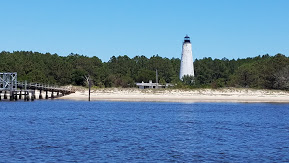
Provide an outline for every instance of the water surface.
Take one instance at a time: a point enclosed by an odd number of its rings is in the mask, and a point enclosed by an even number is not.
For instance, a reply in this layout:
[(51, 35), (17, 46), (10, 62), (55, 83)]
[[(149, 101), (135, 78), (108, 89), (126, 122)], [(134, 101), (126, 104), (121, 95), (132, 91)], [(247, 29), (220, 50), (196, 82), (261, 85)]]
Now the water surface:
[(224, 103), (194, 103), (190, 104), (172, 103), (128, 102), (82, 102), (54, 100), (50, 101), (20, 102), (0, 102), (0, 162), (205, 162), (289, 162), (289, 104), (246, 104)]

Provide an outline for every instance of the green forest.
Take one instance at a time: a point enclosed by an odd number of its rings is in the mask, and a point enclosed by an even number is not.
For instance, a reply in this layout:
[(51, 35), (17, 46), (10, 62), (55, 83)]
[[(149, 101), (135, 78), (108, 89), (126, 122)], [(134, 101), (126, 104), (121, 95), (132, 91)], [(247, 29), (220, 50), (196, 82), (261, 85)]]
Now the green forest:
[(112, 56), (108, 62), (104, 62), (96, 56), (92, 57), (71, 53), (70, 55), (64, 57), (56, 54), (32, 52), (30, 51), (18, 51), (10, 52), (2, 51), (0, 54), (0, 72), (17, 72), (19, 81), (35, 82), (48, 84), (85, 86), (86, 82), (84, 76), (90, 76), (94, 87), (102, 88), (107, 87), (136, 87), (135, 83), (139, 82), (153, 80), (155, 83), (155, 71), (158, 70), (158, 75), (159, 83), (174, 83), (176, 88), (209, 88), (232, 87), (261, 88), (259, 89), (280, 89), (285, 90), (289, 89), (289, 58), (282, 54), (257, 56), (252, 58), (234, 59), (230, 60), (226, 58), (218, 59), (212, 59), (211, 57), (194, 60), (195, 74), (194, 78), (187, 76), (182, 81), (178, 79), (180, 64), (180, 58), (168, 58), (155, 55), (149, 58), (142, 56), (136, 56), (132, 58), (125, 56)]

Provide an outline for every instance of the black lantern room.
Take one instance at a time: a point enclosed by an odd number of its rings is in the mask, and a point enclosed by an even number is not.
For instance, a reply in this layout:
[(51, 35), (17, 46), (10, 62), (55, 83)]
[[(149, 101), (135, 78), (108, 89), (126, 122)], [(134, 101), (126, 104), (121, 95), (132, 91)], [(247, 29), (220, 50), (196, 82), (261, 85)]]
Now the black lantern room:
[(187, 34), (184, 38), (184, 42), (186, 42), (190, 43), (190, 38)]

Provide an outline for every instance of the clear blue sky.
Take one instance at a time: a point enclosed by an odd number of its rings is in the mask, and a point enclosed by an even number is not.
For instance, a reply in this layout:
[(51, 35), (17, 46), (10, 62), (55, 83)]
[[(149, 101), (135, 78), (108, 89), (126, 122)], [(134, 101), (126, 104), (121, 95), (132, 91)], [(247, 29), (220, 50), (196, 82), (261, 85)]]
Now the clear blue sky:
[(62, 56), (66, 56), (71, 53), (76, 53), (90, 56), (96, 56), (106, 62), (111, 56), (126, 55), (133, 57), (137, 55), (144, 55), (148, 57), (158, 54), (163, 57), (172, 58), (180, 58), (183, 38), (187, 33), (191, 38), (194, 59), (206, 57), (219, 58), (243, 58), (266, 54), (274, 55), (278, 53), (289, 55), (289, 0), (192, 0), (186, 1), (166, 0), (63, 0), (0, 0), (0, 18), (1, 22), (0, 29), (0, 51), (13, 51), (20, 50), (56, 53)]

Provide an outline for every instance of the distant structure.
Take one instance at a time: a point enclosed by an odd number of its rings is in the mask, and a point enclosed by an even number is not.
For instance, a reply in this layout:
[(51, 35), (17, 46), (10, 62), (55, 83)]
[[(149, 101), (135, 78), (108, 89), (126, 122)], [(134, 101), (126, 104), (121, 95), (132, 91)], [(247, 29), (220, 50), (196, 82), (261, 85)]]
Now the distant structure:
[(147, 89), (147, 88), (151, 89), (166, 88), (174, 86), (173, 84), (167, 83), (165, 84), (153, 83), (152, 80), (149, 80), (149, 83), (143, 83), (145, 82), (140, 83), (136, 83), (136, 84), (139, 88), (140, 89)]
[(147, 88), (151, 89), (166, 88), (174, 86), (174, 85), (169, 83), (161, 84), (158, 83), (158, 72), (156, 69), (156, 83), (153, 83), (152, 80), (149, 80), (149, 83), (144, 83), (142, 80), (142, 83), (136, 83), (136, 84), (139, 88), (140, 89), (147, 89)]
[(192, 46), (190, 42), (190, 38), (187, 34), (184, 38), (184, 40), (182, 48), (182, 53), (181, 60), (180, 73), (179, 77), (182, 81), (183, 76), (187, 75), (192, 76), (194, 76), (194, 68), (193, 61), (192, 50)]

